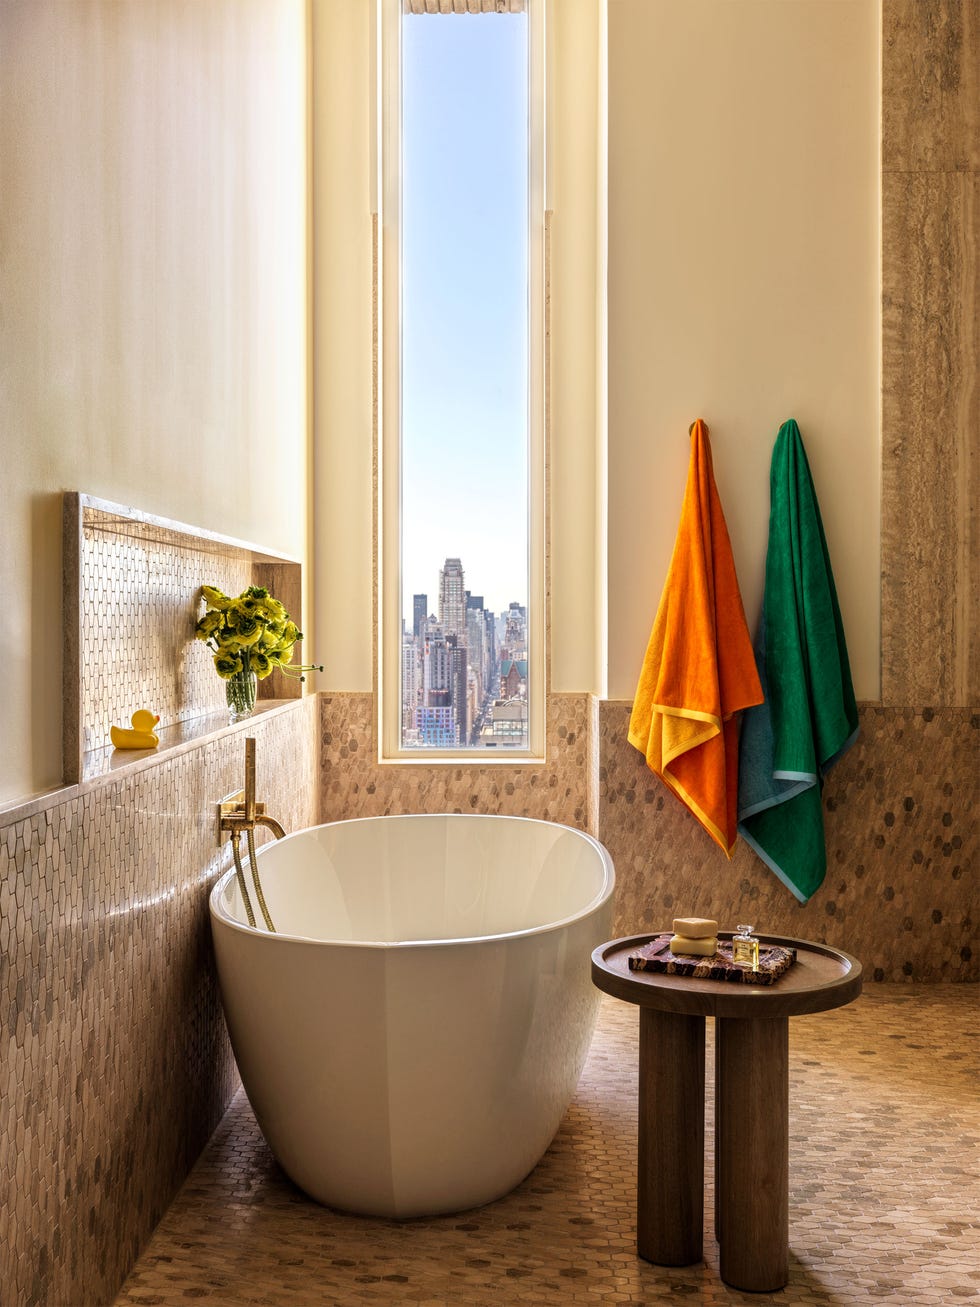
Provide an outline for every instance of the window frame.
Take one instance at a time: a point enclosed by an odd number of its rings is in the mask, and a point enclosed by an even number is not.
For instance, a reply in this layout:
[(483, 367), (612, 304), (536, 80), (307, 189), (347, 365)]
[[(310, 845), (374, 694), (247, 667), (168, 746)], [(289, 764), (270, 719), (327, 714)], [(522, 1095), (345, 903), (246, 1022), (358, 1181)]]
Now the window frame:
[(400, 243), (401, 235), (400, 84), (402, 0), (378, 0), (378, 205), (379, 209), (377, 351), (378, 455), (377, 490), (377, 630), (377, 734), (379, 763), (505, 765), (544, 762), (546, 754), (547, 685), (546, 543), (547, 529), (546, 475), (547, 339), (545, 0), (528, 0), (529, 129), (528, 156), (528, 591), (528, 749), (484, 747), (404, 749), (401, 744), (401, 671), (402, 649), (401, 576), (401, 310)]

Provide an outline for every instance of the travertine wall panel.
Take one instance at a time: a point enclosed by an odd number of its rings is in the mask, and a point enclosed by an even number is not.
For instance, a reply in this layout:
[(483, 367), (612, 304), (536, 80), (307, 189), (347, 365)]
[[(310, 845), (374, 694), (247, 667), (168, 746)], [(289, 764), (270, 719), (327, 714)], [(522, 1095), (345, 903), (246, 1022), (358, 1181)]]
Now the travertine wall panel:
[(974, 0), (886, 0), (883, 7), (882, 154), (882, 700), (885, 704), (961, 706), (980, 702), (980, 656), (976, 631), (980, 597), (980, 381), (977, 361), (980, 342), (980, 13)]
[(741, 839), (730, 862), (647, 766), (626, 738), (630, 704), (616, 701), (601, 704), (599, 837), (613, 856), (617, 874), (617, 934), (667, 929), (674, 915), (701, 915), (717, 919), (724, 930), (746, 920), (762, 931), (822, 941), (849, 951), (861, 959), (869, 980), (974, 980), (980, 975), (976, 919), (977, 799), (976, 779), (980, 718), (968, 711), (861, 708), (860, 739), (831, 772), (823, 796), (828, 865), (825, 882), (806, 905), (801, 905)]
[(882, 163), (884, 171), (931, 171), (976, 170), (980, 165), (980, 10), (974, 0), (883, 0), (882, 65)]
[(213, 969), (207, 898), (212, 882), (227, 863), (227, 847), (217, 848), (213, 804), (242, 785), (245, 734), (257, 738), (259, 796), (288, 829), (311, 824), (315, 816), (315, 700), (308, 699), (220, 735), (204, 745), (68, 794), (18, 820), (16, 810), (0, 816), (0, 1302), (20, 1307), (78, 1307), (111, 1301), (136, 1256), (220, 1118), (237, 1084)]

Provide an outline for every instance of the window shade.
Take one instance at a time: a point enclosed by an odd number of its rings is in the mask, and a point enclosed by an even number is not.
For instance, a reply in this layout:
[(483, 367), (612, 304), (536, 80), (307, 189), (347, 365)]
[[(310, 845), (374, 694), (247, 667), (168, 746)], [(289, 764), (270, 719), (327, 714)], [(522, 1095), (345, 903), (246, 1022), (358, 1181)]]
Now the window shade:
[(426, 14), (476, 14), (493, 13), (516, 14), (526, 12), (527, 0), (403, 0), (403, 13), (417, 15)]

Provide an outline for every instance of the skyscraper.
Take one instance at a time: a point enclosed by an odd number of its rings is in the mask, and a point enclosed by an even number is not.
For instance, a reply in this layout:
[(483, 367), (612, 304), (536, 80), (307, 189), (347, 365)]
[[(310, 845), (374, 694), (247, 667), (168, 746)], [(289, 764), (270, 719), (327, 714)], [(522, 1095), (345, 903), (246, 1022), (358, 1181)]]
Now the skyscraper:
[(509, 656), (513, 658), (525, 654), (527, 649), (526, 608), (516, 602), (512, 602), (507, 610), (504, 643), (509, 652)]
[(439, 574), (439, 620), (446, 635), (455, 635), (465, 640), (466, 624), (466, 599), (463, 567), (459, 558), (446, 558), (445, 563)]
[(451, 679), (452, 673), (449, 649), (445, 636), (439, 628), (433, 631), (430, 626), (429, 634), (425, 644), (423, 659), (423, 685), (424, 707), (451, 707), (452, 697)]
[(406, 635), (403, 640), (402, 648), (401, 677), (402, 727), (403, 731), (413, 730), (415, 724), (416, 711), (421, 701), (421, 677), (422, 671), (420, 646), (414, 637)]
[(424, 743), (434, 743), (433, 731), (437, 733), (442, 744), (446, 746), (446, 731), (451, 731), (453, 748), (466, 744), (468, 730), (466, 641), (454, 635), (444, 634), (439, 626), (434, 631), (431, 626), (425, 645), (422, 669), (422, 708), (427, 709), (445, 709), (446, 713), (438, 715), (431, 713), (424, 714), (420, 721), (420, 737)]
[(450, 678), (457, 746), (465, 746), (468, 742), (469, 721), (467, 692), (468, 678), (467, 648), (464, 629), (463, 636), (447, 636), (451, 672)]
[(469, 666), (476, 679), (478, 704), (483, 702), (486, 686), (486, 651), (485, 647), (486, 633), (483, 609), (469, 607), (467, 611), (467, 629), (466, 633), (467, 655)]
[[(515, 600), (498, 618), (485, 605), (484, 595), (467, 592), (462, 560), (447, 557), (439, 571), (437, 613), (426, 614), (429, 596), (423, 593), (412, 594), (412, 624), (404, 623), (401, 673), (402, 747), (408, 749), (463, 749), (483, 743), (492, 748), (527, 748), (526, 607)], [(521, 711), (496, 712), (504, 704), (523, 704)], [(505, 634), (510, 640), (510, 649), (504, 643)]]

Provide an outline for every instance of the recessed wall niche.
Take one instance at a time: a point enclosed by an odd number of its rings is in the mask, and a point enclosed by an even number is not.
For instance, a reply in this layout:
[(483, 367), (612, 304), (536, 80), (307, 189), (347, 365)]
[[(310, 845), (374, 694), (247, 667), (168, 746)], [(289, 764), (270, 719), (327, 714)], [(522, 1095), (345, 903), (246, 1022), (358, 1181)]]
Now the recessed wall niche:
[[(194, 625), (203, 611), (199, 587), (209, 583), (235, 596), (250, 584), (266, 586), (301, 625), (302, 566), (295, 560), (245, 543), (76, 492), (64, 493), (64, 672), (63, 783), (75, 784), (106, 771), (113, 752), (109, 734), (111, 724), (128, 725), (134, 710), (145, 707), (158, 714), (161, 751), (227, 725), (224, 683), (215, 673), (208, 648), (194, 637)], [(303, 685), (277, 671), (259, 684), (260, 707), (302, 696)]]

